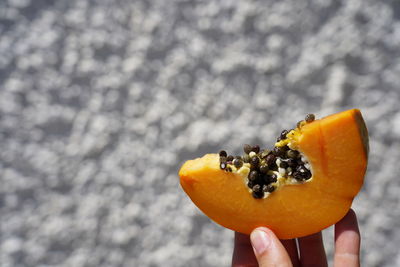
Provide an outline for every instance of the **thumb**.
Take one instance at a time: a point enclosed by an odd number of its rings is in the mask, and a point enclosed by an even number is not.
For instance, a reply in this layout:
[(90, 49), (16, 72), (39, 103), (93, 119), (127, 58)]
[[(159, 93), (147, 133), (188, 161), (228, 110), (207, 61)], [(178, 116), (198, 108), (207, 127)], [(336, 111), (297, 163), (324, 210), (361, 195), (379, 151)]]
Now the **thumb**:
[(257, 260), (260, 267), (273, 266), (292, 266), (290, 258), (286, 250), (282, 244), (276, 236), (270, 229), (264, 227), (261, 227), (254, 229), (250, 236), (251, 243)]

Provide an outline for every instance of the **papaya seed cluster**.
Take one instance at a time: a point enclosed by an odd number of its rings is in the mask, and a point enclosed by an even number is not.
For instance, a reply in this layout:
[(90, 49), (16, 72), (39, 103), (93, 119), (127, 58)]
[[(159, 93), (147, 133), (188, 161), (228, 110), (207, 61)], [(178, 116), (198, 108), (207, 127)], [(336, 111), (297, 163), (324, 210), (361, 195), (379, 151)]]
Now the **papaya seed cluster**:
[[(260, 149), (260, 145), (251, 145), (247, 144), (243, 146), (244, 155), (239, 156), (228, 155), (224, 149), (219, 152), (220, 168), (228, 172), (235, 172), (248, 165), (250, 169), (247, 176), (246, 185), (254, 198), (260, 199), (275, 191), (281, 184), (285, 184), (302, 183), (310, 179), (312, 175), (308, 161), (299, 151), (290, 148), (287, 144), (280, 146), (279, 143), (287, 138), (288, 133), (295, 129), (290, 130), (283, 130), (279, 136), (273, 149)], [(302, 127), (305, 123), (310, 123), (315, 120), (314, 114), (308, 114), (304, 120), (297, 123), (297, 128)]]

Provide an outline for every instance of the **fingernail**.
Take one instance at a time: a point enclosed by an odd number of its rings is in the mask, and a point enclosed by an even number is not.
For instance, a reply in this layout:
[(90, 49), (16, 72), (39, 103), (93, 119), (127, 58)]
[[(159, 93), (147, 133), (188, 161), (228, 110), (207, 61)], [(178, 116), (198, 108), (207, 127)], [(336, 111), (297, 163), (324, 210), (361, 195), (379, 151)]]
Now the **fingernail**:
[(264, 253), (268, 248), (270, 244), (270, 240), (266, 232), (265, 232), (261, 230), (255, 230), (251, 233), (250, 237), (253, 248), (258, 255), (260, 255)]

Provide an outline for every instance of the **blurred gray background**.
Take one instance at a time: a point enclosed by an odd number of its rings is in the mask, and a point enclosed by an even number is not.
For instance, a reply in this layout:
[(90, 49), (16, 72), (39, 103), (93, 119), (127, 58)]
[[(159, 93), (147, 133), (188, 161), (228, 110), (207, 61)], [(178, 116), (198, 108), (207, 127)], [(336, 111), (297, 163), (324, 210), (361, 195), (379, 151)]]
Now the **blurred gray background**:
[[(277, 1), (196, 1), (74, 0), (70, 1), (34, 0), (0, 0), (0, 266), (230, 266), (233, 233), (213, 223), (198, 210), (180, 188), (177, 175), (179, 167), (185, 160), (224, 148), (233, 153), (239, 153), (243, 142), (271, 146), (281, 129), (291, 127), (307, 113), (314, 113), (319, 117), (353, 107), (361, 108), (370, 131), (370, 164), (364, 187), (353, 206), (358, 214), (362, 235), (362, 261), (364, 266), (400, 266), (399, 246), (400, 242), (400, 184), (398, 163), (400, 159), (400, 48), (400, 1), (349, 0)], [(332, 228), (324, 232), (327, 253), (332, 254)]]

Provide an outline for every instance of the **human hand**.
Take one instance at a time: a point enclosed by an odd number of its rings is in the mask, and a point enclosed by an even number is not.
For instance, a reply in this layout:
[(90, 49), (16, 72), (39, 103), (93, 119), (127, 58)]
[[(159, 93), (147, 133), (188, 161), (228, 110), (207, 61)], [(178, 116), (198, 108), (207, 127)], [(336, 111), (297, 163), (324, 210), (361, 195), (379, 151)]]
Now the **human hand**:
[[(261, 227), (254, 230), (250, 236), (235, 232), (234, 251), (232, 261), (232, 266), (236, 267), (253, 266), (258, 266), (262, 267), (271, 266), (292, 266), (296, 267), (303, 266), (327, 266), (327, 261), (322, 238), (321, 232), (297, 239), (298, 246), (295, 239), (287, 240), (279, 240), (271, 230), (265, 227)], [(354, 267), (360, 265), (359, 257), (360, 251), (360, 235), (356, 215), (351, 208), (342, 220), (335, 224), (335, 243), (334, 266), (339, 267)]]

